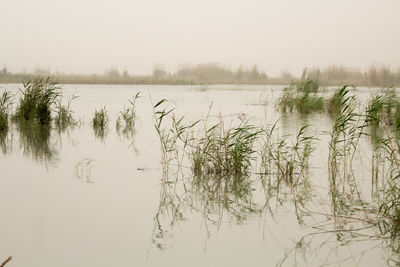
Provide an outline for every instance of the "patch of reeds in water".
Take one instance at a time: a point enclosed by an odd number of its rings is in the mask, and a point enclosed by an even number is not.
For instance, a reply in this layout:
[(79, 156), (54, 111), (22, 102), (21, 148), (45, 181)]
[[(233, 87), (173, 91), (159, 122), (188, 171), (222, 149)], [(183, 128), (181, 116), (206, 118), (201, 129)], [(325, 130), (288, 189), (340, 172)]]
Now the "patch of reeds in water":
[(100, 111), (95, 110), (94, 116), (92, 120), (92, 126), (96, 137), (102, 140), (105, 138), (108, 132), (108, 125), (109, 119), (108, 114), (105, 107), (104, 107), (99, 110)]
[(57, 99), (57, 104), (56, 104), (54, 112), (55, 112), (54, 123), (57, 129), (61, 131), (65, 131), (67, 127), (77, 125), (78, 121), (73, 117), (73, 110), (71, 109), (71, 105), (74, 100), (78, 98), (78, 96), (74, 94), (68, 99), (66, 106), (62, 104), (61, 98)]
[(296, 111), (302, 114), (306, 114), (316, 112), (322, 112), (325, 107), (325, 103), (323, 97), (319, 96), (312, 90), (308, 88), (307, 83), (302, 87), (298, 85), (293, 84), (288, 87), (284, 88), (281, 97), (278, 99), (277, 104), (278, 108), (282, 111), (285, 112), (289, 111), (290, 112)]
[[(248, 173), (252, 161), (256, 152), (253, 146), (261, 131), (244, 119), (240, 120), (239, 126), (233, 127), (225, 128), (223, 118), (219, 116), (219, 122), (209, 127), (207, 124), (208, 118), (203, 120), (204, 124), (200, 129), (194, 127), (201, 122), (187, 123), (184, 122), (184, 117), (176, 118), (172, 107), (164, 107), (169, 102), (164, 99), (154, 105), (154, 113), (156, 121), (155, 127), (161, 142), (162, 160), (165, 165), (175, 160), (177, 164), (180, 164), (182, 157), (186, 156), (191, 159), (192, 171), (195, 176), (208, 175), (222, 176), (231, 175), (242, 176)], [(165, 122), (168, 118), (171, 122), (170, 127), (166, 127)], [(171, 114), (170, 118), (166, 117)]]
[(204, 128), (203, 133), (198, 132), (196, 137), (190, 141), (192, 164), (192, 168), (194, 175), (198, 176), (203, 175), (229, 175), (242, 176), (247, 174), (251, 166), (251, 162), (254, 158), (256, 151), (253, 146), (261, 131), (246, 121), (242, 121), (239, 126), (225, 130), (222, 118), (219, 123), (209, 128)]
[(326, 107), (329, 114), (333, 116), (336, 116), (340, 114), (343, 108), (343, 106), (349, 101), (345, 101), (346, 97), (348, 96), (349, 92), (348, 86), (344, 86), (336, 90), (332, 96), (326, 100)]
[(369, 102), (366, 110), (367, 120), (368, 124), (372, 126), (378, 126), (387, 125), (392, 126), (398, 130), (400, 127), (400, 98), (398, 94), (394, 88), (384, 89), (384, 94), (373, 97)]
[(0, 132), (4, 132), (8, 130), (9, 124), (10, 109), (12, 105), (12, 97), (10, 93), (11, 92), (5, 91), (4, 90), (0, 98)]
[(51, 115), (52, 109), (60, 95), (60, 88), (57, 82), (50, 78), (45, 79), (41, 78), (36, 78), (23, 84), (24, 89), (20, 91), (22, 92), (22, 97), (19, 102), (19, 104), (14, 115), (14, 120), (18, 121), (32, 121), (38, 123), (42, 125), (49, 125), (52, 119)]
[(133, 138), (135, 131), (136, 115), (136, 104), (137, 100), (140, 96), (140, 92), (138, 92), (130, 101), (129, 99), (130, 106), (127, 107), (122, 110), (119, 115), (116, 122), (116, 130), (119, 135), (121, 135), (121, 134), (126, 137), (130, 137)]
[(303, 179), (307, 179), (308, 175), (307, 174), (309, 167), (309, 159), (311, 154), (314, 149), (313, 142), (316, 139), (305, 134), (307, 126), (303, 126), (298, 133), (293, 144), (290, 144), (286, 137), (278, 137), (274, 133), (276, 130), (276, 123), (270, 130), (264, 130), (264, 134), (262, 138), (263, 145), (260, 151), (261, 165), (260, 175), (272, 175), (276, 176), (278, 180), (282, 181), (291, 186), (296, 186), (303, 182)]

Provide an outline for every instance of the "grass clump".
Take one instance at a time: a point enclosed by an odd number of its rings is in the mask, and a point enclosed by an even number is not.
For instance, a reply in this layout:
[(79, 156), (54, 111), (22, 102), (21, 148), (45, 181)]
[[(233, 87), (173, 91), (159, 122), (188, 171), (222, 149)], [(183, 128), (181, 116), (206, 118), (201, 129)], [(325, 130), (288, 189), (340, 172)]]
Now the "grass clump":
[(36, 122), (42, 125), (49, 125), (51, 122), (51, 116), (52, 108), (55, 103), (60, 96), (58, 83), (49, 77), (45, 79), (43, 78), (36, 78), (23, 84), (25, 90), (21, 90), (22, 94), (22, 97), (16, 110), (14, 117), (16, 120), (23, 121), (29, 121)]
[(9, 91), (4, 91), (1, 96), (0, 101), (0, 131), (7, 131), (9, 126), (9, 116), (10, 110), (12, 103), (12, 97)]
[(104, 139), (107, 134), (108, 123), (109, 121), (108, 114), (105, 107), (104, 107), (99, 110), (100, 111), (95, 110), (94, 116), (92, 120), (92, 126), (94, 130), (95, 134), (95, 136), (101, 138), (99, 139)]
[(387, 125), (392, 126), (399, 130), (400, 126), (400, 98), (394, 88), (391, 88), (384, 90), (384, 94), (376, 96), (369, 101), (366, 112), (367, 118), (367, 123), (372, 126), (380, 126)]
[(73, 112), (71, 109), (71, 105), (73, 100), (74, 100), (79, 97), (75, 95), (72, 95), (68, 100), (67, 105), (63, 105), (61, 102), (61, 99), (58, 99), (57, 104), (55, 108), (55, 112), (56, 114), (54, 120), (55, 125), (57, 129), (64, 130), (69, 126), (74, 125), (77, 123), (73, 116)]
[(117, 133), (118, 131), (119, 133), (122, 126), (123, 128), (122, 132), (126, 135), (133, 132), (136, 120), (136, 103), (137, 99), (141, 96), (139, 91), (132, 99), (133, 100), (129, 100), (130, 106), (121, 111), (119, 115), (116, 124)]
[(277, 177), (279, 181), (284, 181), (287, 185), (296, 186), (303, 182), (301, 178), (307, 178), (308, 164), (311, 153), (315, 149), (313, 146), (313, 141), (315, 138), (306, 135), (305, 132), (308, 126), (303, 126), (298, 133), (293, 144), (289, 144), (287, 137), (281, 138), (275, 138), (276, 124), (269, 130), (264, 130), (264, 135), (262, 139), (263, 144), (260, 151), (261, 165), (261, 174), (266, 175), (273, 175)]
[[(201, 131), (195, 127), (200, 121), (187, 124), (184, 121), (184, 117), (176, 118), (174, 112), (174, 108), (168, 107), (168, 101), (164, 99), (154, 105), (154, 113), (156, 121), (155, 127), (160, 139), (163, 166), (165, 167), (164, 171), (168, 171), (168, 164), (174, 161), (179, 166), (184, 158), (189, 160), (192, 167), (192, 171), (195, 176), (242, 176), (247, 174), (256, 151), (253, 147), (255, 141), (262, 131), (251, 125), (244, 118), (240, 118), (238, 126), (226, 129), (221, 115), (218, 122), (209, 128), (207, 125), (208, 117), (204, 122), (204, 126)], [(170, 127), (164, 126), (169, 116), (171, 123)]]
[(257, 129), (246, 121), (239, 123), (241, 124), (226, 131), (224, 131), (222, 118), (219, 123), (210, 128), (205, 128), (203, 135), (195, 139), (190, 145), (192, 149), (191, 155), (193, 172), (196, 176), (203, 175), (229, 175), (242, 176), (247, 174), (256, 151), (253, 148), (253, 144), (260, 134), (262, 132)]
[(323, 97), (316, 95), (310, 87), (312, 85), (307, 85), (308, 83), (305, 85), (301, 86), (293, 84), (288, 87), (284, 88), (282, 95), (278, 100), (277, 105), (281, 111), (285, 112), (287, 111), (291, 112), (296, 111), (302, 114), (305, 114), (322, 111), (324, 110), (325, 105)]
[(346, 97), (349, 92), (348, 87), (349, 86), (344, 86), (341, 88), (337, 89), (331, 97), (327, 99), (326, 104), (327, 109), (328, 113), (332, 115), (333, 116), (340, 114), (342, 109), (346, 103)]

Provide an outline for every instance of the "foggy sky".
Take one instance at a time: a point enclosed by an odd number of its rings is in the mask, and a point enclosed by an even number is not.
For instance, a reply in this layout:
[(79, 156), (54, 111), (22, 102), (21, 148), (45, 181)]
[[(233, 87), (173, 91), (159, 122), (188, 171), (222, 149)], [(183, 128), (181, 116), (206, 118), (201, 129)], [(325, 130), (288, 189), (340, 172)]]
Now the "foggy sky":
[(0, 67), (6, 65), (10, 71), (31, 71), (39, 67), (56, 71), (80, 73), (102, 73), (107, 69), (114, 66), (132, 73), (141, 74), (151, 73), (154, 64), (164, 63), (168, 71), (174, 71), (179, 63), (195, 64), (209, 62), (217, 62), (236, 68), (240, 63), (249, 66), (256, 63), (262, 71), (277, 75), (283, 69), (297, 73), (305, 66), (325, 66), (334, 64), (365, 68), (372, 64), (389, 64), (396, 68), (400, 66), (400, 20), (398, 16), (400, 1), (396, 0), (219, 0), (102, 0), (0, 0)]

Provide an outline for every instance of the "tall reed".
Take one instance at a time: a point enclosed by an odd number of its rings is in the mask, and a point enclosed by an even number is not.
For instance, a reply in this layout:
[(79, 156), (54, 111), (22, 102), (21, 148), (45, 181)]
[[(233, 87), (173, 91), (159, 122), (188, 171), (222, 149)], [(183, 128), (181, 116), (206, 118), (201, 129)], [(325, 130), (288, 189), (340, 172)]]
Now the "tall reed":
[(136, 120), (136, 103), (138, 98), (140, 98), (140, 92), (138, 92), (130, 101), (129, 99), (130, 106), (122, 110), (119, 115), (116, 122), (116, 129), (118, 133), (120, 133), (122, 127), (122, 133), (126, 136), (127, 136), (133, 133)]
[(0, 98), (0, 131), (7, 131), (9, 126), (9, 122), (10, 110), (13, 103), (12, 97), (10, 92), (4, 90)]
[(92, 119), (92, 126), (96, 137), (100, 138), (102, 140), (106, 137), (108, 130), (108, 125), (109, 119), (108, 114), (105, 107), (104, 107), (99, 110), (100, 111), (95, 110), (94, 116)]
[(31, 121), (36, 122), (43, 125), (49, 125), (52, 119), (51, 114), (53, 106), (55, 105), (57, 100), (60, 96), (58, 83), (49, 77), (45, 79), (43, 78), (36, 78), (27, 82), (23, 84), (24, 88), (21, 92), (22, 92), (22, 97), (17, 108), (13, 119), (20, 121)]
[(320, 112), (324, 110), (325, 105), (323, 97), (316, 95), (313, 89), (309, 88), (306, 82), (306, 85), (298, 86), (300, 85), (293, 84), (288, 87), (284, 88), (281, 97), (277, 101), (277, 105), (280, 110), (285, 112), (288, 111), (292, 112), (296, 111), (302, 114), (306, 114), (316, 112)]

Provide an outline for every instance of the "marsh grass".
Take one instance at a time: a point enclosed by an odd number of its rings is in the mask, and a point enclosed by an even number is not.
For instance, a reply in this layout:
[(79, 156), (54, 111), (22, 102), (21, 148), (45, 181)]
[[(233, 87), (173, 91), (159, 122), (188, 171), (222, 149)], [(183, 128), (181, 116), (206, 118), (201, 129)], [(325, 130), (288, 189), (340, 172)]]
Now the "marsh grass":
[(192, 170), (195, 175), (221, 175), (219, 176), (229, 175), (240, 176), (247, 175), (256, 152), (253, 146), (261, 131), (247, 121), (243, 121), (236, 127), (225, 130), (222, 118), (220, 118), (220, 122), (209, 128), (205, 127), (203, 132), (198, 132), (196, 137), (190, 143), (192, 162)]
[(389, 128), (391, 125), (384, 125), (383, 127), (385, 131), (383, 136), (375, 143), (374, 155), (373, 160), (372, 179), (374, 187), (374, 200), (379, 203), (378, 218), (378, 224), (380, 232), (384, 235), (389, 235), (390, 245), (395, 253), (400, 253), (400, 188), (399, 184), (400, 174), (400, 144), (397, 131)]
[[(341, 99), (341, 110), (335, 120), (331, 133), (331, 139), (329, 145), (329, 150), (328, 165), (331, 197), (333, 210), (335, 214), (339, 211), (345, 211), (344, 207), (348, 206), (352, 209), (351, 205), (354, 205), (360, 201), (360, 192), (356, 185), (356, 181), (353, 166), (353, 160), (359, 146), (360, 138), (365, 134), (364, 130), (365, 126), (362, 122), (360, 126), (361, 116), (355, 112), (355, 108), (352, 102), (355, 102), (354, 97), (347, 96), (346, 91), (343, 91)], [(348, 194), (353, 196), (349, 201)]]
[(3, 92), (0, 98), (0, 132), (4, 132), (8, 130), (9, 124), (9, 122), (10, 110), (13, 103), (12, 97), (11, 93), (7, 91), (3, 91)]
[(393, 127), (396, 129), (400, 129), (400, 98), (398, 94), (394, 88), (388, 88), (383, 90), (383, 95), (379, 95), (374, 97), (369, 101), (366, 112), (368, 124), (372, 126), (379, 126), (388, 125)]
[(109, 119), (108, 114), (105, 107), (104, 107), (99, 110), (100, 111), (95, 110), (94, 116), (92, 119), (92, 127), (94, 131), (95, 136), (103, 141), (106, 136), (108, 132), (108, 125)]
[(58, 83), (49, 77), (45, 79), (43, 78), (36, 78), (27, 82), (23, 84), (24, 88), (25, 89), (21, 90), (22, 96), (15, 112), (14, 117), (15, 120), (24, 121), (29, 121), (38, 123), (42, 125), (49, 125), (52, 119), (51, 115), (53, 106), (55, 105), (57, 100), (60, 96)]
[(346, 103), (346, 101), (344, 101), (349, 93), (349, 89), (347, 88), (350, 86), (344, 86), (336, 90), (332, 96), (326, 100), (326, 105), (328, 113), (333, 116), (337, 116), (342, 111), (343, 107)]
[(122, 110), (119, 115), (116, 122), (116, 129), (118, 134), (122, 134), (127, 137), (129, 136), (134, 137), (136, 117), (137, 116), (136, 111), (136, 103), (138, 98), (140, 98), (140, 92), (138, 92), (130, 101), (129, 99), (130, 106), (127, 107)]
[(73, 110), (71, 109), (71, 105), (73, 101), (79, 97), (79, 96), (73, 94), (68, 100), (66, 105), (62, 105), (61, 98), (57, 99), (57, 101), (54, 112), (55, 112), (54, 123), (57, 129), (61, 131), (65, 131), (67, 127), (77, 125), (78, 121), (73, 117)]
[(301, 127), (293, 143), (288, 142), (288, 137), (278, 137), (276, 133), (276, 123), (268, 130), (264, 130), (264, 134), (262, 140), (262, 146), (260, 152), (259, 152), (261, 160), (261, 167), (260, 174), (265, 175), (272, 175), (276, 176), (278, 180), (282, 181), (291, 186), (296, 186), (303, 182), (308, 178), (309, 160), (311, 154), (315, 148), (313, 144), (316, 138), (306, 135), (306, 130), (308, 126)]
[(163, 170), (164, 175), (168, 173), (169, 165), (174, 159), (179, 160), (177, 153), (179, 152), (176, 145), (179, 135), (173, 132), (176, 127), (172, 125), (168, 126), (165, 121), (168, 119), (168, 115), (172, 113), (175, 108), (170, 107), (170, 102), (165, 99), (162, 99), (156, 103), (153, 107), (153, 113), (155, 121), (154, 126), (160, 141), (161, 147), (161, 159)]
[[(261, 131), (244, 119), (239, 119), (238, 126), (226, 128), (222, 116), (219, 116), (219, 121), (215, 124), (211, 126), (207, 126), (208, 117), (203, 120), (203, 126), (198, 127), (201, 120), (189, 123), (184, 121), (184, 116), (176, 118), (173, 112), (175, 108), (170, 106), (167, 100), (163, 99), (154, 105), (154, 114), (156, 122), (155, 127), (161, 143), (162, 162), (167, 165), (173, 161), (179, 166), (186, 156), (190, 161), (192, 172), (195, 176), (207, 175), (224, 176), (241, 176), (247, 174), (255, 157), (256, 152), (253, 145)], [(170, 125), (166, 124), (166, 120), (170, 120)]]
[(322, 112), (325, 107), (325, 103), (323, 97), (319, 96), (312, 91), (314, 90), (309, 89), (305, 89), (294, 84), (293, 84), (288, 87), (284, 88), (281, 97), (277, 101), (277, 106), (281, 111), (285, 112), (289, 111), (290, 112), (296, 111), (302, 114), (306, 114), (316, 112)]

